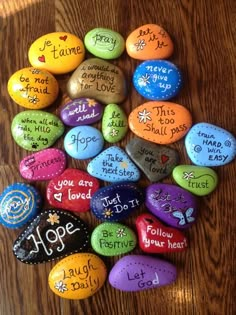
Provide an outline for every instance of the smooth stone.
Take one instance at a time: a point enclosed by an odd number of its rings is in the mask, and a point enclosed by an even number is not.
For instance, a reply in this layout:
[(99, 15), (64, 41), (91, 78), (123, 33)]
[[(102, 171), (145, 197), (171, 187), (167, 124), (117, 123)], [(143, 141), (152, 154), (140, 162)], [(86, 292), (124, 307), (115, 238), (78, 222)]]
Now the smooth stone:
[(72, 126), (89, 125), (94, 123), (100, 120), (102, 116), (103, 112), (103, 110), (102, 105), (95, 100), (94, 99), (86, 98), (78, 98), (80, 99), (75, 99), (66, 103), (61, 109), (60, 114), (61, 119), (65, 125)]
[(164, 225), (159, 221), (152, 215), (147, 213), (144, 213), (137, 217), (136, 222), (136, 227), (138, 234), (139, 246), (144, 252), (157, 254), (155, 253), (179, 252), (184, 251), (188, 245), (186, 238), (182, 232), (178, 230)]
[(126, 182), (121, 183), (117, 183), (98, 189), (93, 195), (90, 202), (90, 207), (93, 214), (99, 219), (103, 221), (119, 221), (128, 217), (132, 213), (140, 207), (144, 201), (143, 191), (137, 187), (134, 183)]
[(45, 69), (54, 74), (64, 74), (72, 71), (78, 67), (80, 63), (84, 60), (85, 52), (84, 44), (79, 38), (72, 34), (64, 32), (54, 32), (52, 33), (46, 34), (35, 40), (31, 45), (28, 52), (28, 57), (30, 64), (34, 67), (41, 69)]
[(67, 168), (63, 173), (50, 181), (47, 186), (46, 193), (47, 199), (50, 205), (57, 208), (79, 212), (84, 212), (89, 210), (90, 206), (90, 200), (93, 194), (97, 191), (99, 187), (99, 183), (97, 179), (91, 176), (85, 172), (78, 169)]
[(13, 252), (17, 259), (26, 264), (36, 264), (48, 262), (71, 254), (77, 252), (82, 252), (87, 250), (89, 245), (89, 233), (87, 224), (77, 216), (73, 215), (61, 210), (52, 209), (41, 212), (18, 237), (14, 243), (13, 248)]
[(170, 62), (165, 60), (147, 60), (138, 65), (134, 72), (133, 77), (133, 84), (138, 93), (147, 99), (159, 101), (168, 100), (176, 96), (179, 92), (182, 86), (182, 75), (180, 71), (177, 66)]
[(146, 198), (145, 202), (146, 206), (155, 216), (168, 225), (176, 228), (183, 229), (191, 227), (191, 225), (195, 223), (197, 215), (197, 201), (196, 197), (189, 192), (182, 188), (176, 185), (159, 183), (155, 183), (148, 186), (146, 190)]
[(126, 40), (126, 49), (129, 56), (135, 59), (143, 60), (158, 59), (165, 59), (171, 56), (174, 48), (173, 43), (170, 37), (166, 31), (161, 27), (155, 24), (147, 24), (141, 26), (133, 31), (129, 35)]
[(116, 262), (116, 263), (111, 270), (109, 276), (109, 282), (111, 286), (122, 291), (141, 291), (149, 289), (158, 288), (172, 283), (176, 280), (177, 276), (177, 271), (175, 266), (168, 262), (160, 259), (149, 256), (139, 255), (126, 255)]
[(16, 143), (23, 148), (29, 151), (37, 151), (45, 149), (53, 145), (59, 137), (63, 134), (64, 130), (64, 125), (59, 118), (55, 115), (44, 111), (38, 110), (27, 110), (17, 114), (14, 118), (11, 125), (11, 129), (12, 135)]
[(68, 299), (85, 299), (93, 295), (102, 287), (105, 282), (107, 275), (107, 270), (105, 265), (103, 261), (96, 255), (89, 253), (80, 253), (78, 254), (74, 254), (64, 258), (56, 264), (50, 272), (48, 279), (49, 286), (52, 291), (57, 295), (63, 298)]
[(130, 113), (128, 121), (130, 130), (139, 137), (152, 142), (159, 144), (168, 144), (176, 142), (185, 136), (188, 131), (191, 127), (192, 123), (192, 118), (190, 112), (183, 106), (175, 103), (169, 102), (162, 102), (150, 101), (152, 102), (147, 102), (137, 107)]
[(115, 223), (107, 222), (101, 224), (96, 227), (92, 233), (91, 238), (91, 245), (94, 251), (99, 254), (105, 256), (114, 256), (127, 253), (131, 251), (135, 248), (137, 240), (134, 232), (128, 227), (119, 223)]
[(84, 42), (85, 46), (89, 52), (96, 56), (97, 57), (104, 59), (115, 59), (119, 57), (123, 52), (125, 48), (125, 43), (124, 39), (119, 33), (107, 28), (95, 28), (91, 30), (85, 35)]
[(91, 126), (77, 126), (68, 131), (64, 139), (64, 147), (67, 154), (76, 159), (88, 159), (93, 157), (100, 153), (103, 147), (104, 143), (103, 135), (98, 129)]
[(111, 146), (103, 151), (97, 156), (88, 163), (87, 168), (88, 173), (93, 176), (102, 180), (109, 182), (136, 181), (138, 181), (140, 177), (140, 172), (133, 162), (129, 158), (125, 151), (120, 148), (116, 146)]
[(226, 164), (230, 162), (235, 158), (236, 152), (236, 138), (231, 133), (224, 129), (212, 124), (202, 122), (195, 125), (191, 128), (187, 135), (185, 139), (185, 146), (189, 157), (194, 164), (201, 166), (221, 166)]
[(52, 104), (56, 99), (58, 95), (59, 90), (59, 86), (57, 81), (52, 74), (45, 70), (36, 69), (31, 67), (19, 70), (12, 75), (8, 81), (7, 89), (10, 96), (17, 104), (25, 108), (32, 109), (40, 109), (45, 108)]
[(121, 69), (114, 65), (108, 62), (98, 58), (92, 58), (84, 61), (75, 71), (70, 78), (67, 84), (67, 92), (71, 99), (86, 97), (93, 98), (105, 104), (115, 103), (119, 103), (123, 102), (127, 95), (126, 79)]
[(178, 151), (166, 146), (162, 145), (158, 145), (142, 139), (137, 137), (133, 137), (128, 143), (125, 148), (126, 152), (133, 161), (143, 172), (151, 182), (157, 182), (171, 174), (174, 167), (178, 164), (179, 160), (179, 156)]
[(204, 196), (209, 194), (214, 191), (217, 186), (218, 182), (218, 176), (216, 172), (212, 169), (207, 167), (196, 166), (190, 165), (177, 165), (173, 170), (172, 174), (174, 179), (178, 185), (196, 195), (200, 196)]
[(125, 136), (128, 130), (128, 121), (125, 112), (118, 105), (114, 104), (110, 104), (105, 107), (105, 109), (103, 114), (102, 125), (102, 130), (103, 136), (106, 141), (110, 143), (115, 143), (121, 141)]
[(12, 228), (12, 229), (21, 227), (36, 216), (41, 206), (42, 199), (38, 191), (32, 186), (28, 184), (16, 182), (10, 185), (4, 189), (0, 196), (0, 224), (1, 224), (8, 228)]
[(23, 178), (34, 181), (39, 180), (49, 180), (63, 173), (66, 167), (66, 157), (65, 152), (59, 149), (53, 148), (48, 148), (50, 149), (45, 149), (27, 156), (21, 160), (19, 167), (20, 173)]

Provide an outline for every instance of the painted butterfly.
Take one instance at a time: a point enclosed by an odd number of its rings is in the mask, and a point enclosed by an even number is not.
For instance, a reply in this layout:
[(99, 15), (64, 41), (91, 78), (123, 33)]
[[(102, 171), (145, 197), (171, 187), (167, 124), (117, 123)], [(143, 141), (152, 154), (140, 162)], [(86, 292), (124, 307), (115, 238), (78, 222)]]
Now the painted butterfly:
[(174, 216), (174, 217), (179, 219), (179, 220), (178, 224), (182, 226), (188, 223), (194, 222), (195, 220), (195, 218), (191, 216), (193, 214), (194, 210), (193, 208), (188, 208), (185, 212), (175, 211), (171, 214)]

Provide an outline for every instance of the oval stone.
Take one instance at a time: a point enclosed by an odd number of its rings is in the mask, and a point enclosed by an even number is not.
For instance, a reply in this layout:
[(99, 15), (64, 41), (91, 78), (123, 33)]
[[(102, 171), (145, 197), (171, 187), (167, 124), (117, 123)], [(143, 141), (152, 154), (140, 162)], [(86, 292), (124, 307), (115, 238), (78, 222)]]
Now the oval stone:
[(105, 140), (110, 143), (114, 143), (118, 142), (124, 138), (128, 130), (128, 121), (126, 115), (122, 109), (118, 105), (114, 104), (110, 104), (105, 107), (105, 108), (102, 121), (102, 132)]
[(71, 99), (86, 97), (93, 98), (105, 104), (114, 103), (119, 103), (123, 102), (127, 95), (127, 90), (125, 77), (121, 69), (114, 65), (108, 62), (98, 58), (92, 58), (84, 61), (75, 71), (72, 75), (68, 82), (67, 87), (67, 92)]
[(19, 105), (25, 108), (34, 109), (40, 109), (45, 108), (52, 104), (56, 99), (58, 95), (59, 90), (59, 86), (57, 81), (52, 74), (45, 70), (36, 69), (31, 67), (19, 70), (12, 75), (9, 80), (7, 86), (8, 92), (13, 101)]
[(40, 195), (38, 191), (32, 186), (28, 184), (16, 182), (10, 185), (4, 189), (0, 197), (0, 223), (8, 228), (18, 228), (22, 226), (36, 216), (39, 209), (41, 205), (42, 200)]
[(100, 120), (102, 116), (103, 110), (102, 105), (95, 100), (94, 99), (84, 98), (78, 98), (80, 99), (75, 99), (67, 103), (61, 108), (60, 115), (61, 119), (66, 125), (71, 126), (89, 125), (94, 123)]
[(166, 261), (156, 258), (150, 256), (138, 255), (126, 255), (119, 260), (113, 267), (110, 272), (109, 277), (109, 282), (113, 287), (122, 291), (139, 291), (156, 288), (163, 286), (168, 285), (174, 282), (177, 278), (177, 274), (176, 267), (170, 263)]
[(90, 206), (92, 213), (99, 219), (103, 221), (119, 221), (127, 217), (134, 211), (138, 209), (142, 204), (144, 200), (143, 193), (134, 183), (122, 182), (123, 183), (118, 183), (108, 186), (101, 188), (94, 193), (91, 199)]
[(22, 262), (28, 264), (38, 264), (64, 257), (72, 253), (86, 251), (89, 245), (89, 237), (88, 226), (83, 220), (76, 216), (60, 210), (51, 209), (41, 212), (18, 237), (14, 243), (13, 248), (14, 255)]
[(63, 298), (68, 299), (85, 299), (93, 295), (102, 287), (105, 282), (107, 274), (107, 270), (105, 265), (103, 261), (96, 255), (89, 253), (77, 253), (64, 258), (56, 264), (50, 272), (48, 279), (49, 286), (52, 291), (57, 295)]
[(70, 72), (77, 68), (84, 58), (85, 54), (85, 50), (83, 42), (79, 38), (72, 34), (64, 32), (54, 32), (42, 36), (34, 41), (31, 45), (28, 52), (28, 56), (30, 64), (34, 67), (41, 69), (45, 69), (54, 74), (62, 74)]
[(183, 106), (175, 103), (169, 102), (159, 102), (153, 101), (151, 102), (147, 102), (137, 107), (130, 113), (128, 121), (129, 121), (129, 126), (131, 130), (135, 134), (141, 138), (159, 144), (168, 144), (173, 143), (179, 140), (184, 137), (190, 128), (192, 124), (192, 118), (190, 112)]
[(100, 153), (102, 149), (104, 144), (104, 140), (102, 135), (100, 131), (94, 127), (88, 126), (78, 126), (71, 129), (66, 135), (64, 139), (64, 147), (67, 153), (72, 157), (76, 159), (86, 159), (91, 158), (95, 156)]
[(181, 229), (188, 228), (196, 221), (197, 213), (197, 202), (196, 197), (189, 192), (175, 185), (169, 184), (156, 183), (148, 186), (146, 190), (146, 198), (145, 203), (147, 207), (155, 216), (168, 225), (177, 228)]
[(127, 253), (131, 251), (135, 248), (137, 242), (135, 233), (128, 227), (119, 223), (115, 223), (107, 222), (101, 224), (96, 227), (92, 233), (91, 238), (91, 245), (94, 251), (101, 255), (106, 256), (114, 256)]
[(66, 164), (66, 155), (62, 150), (54, 148), (48, 148), (50, 149), (45, 149), (27, 156), (21, 161), (19, 167), (21, 176), (26, 179), (35, 181), (38, 180), (49, 180), (61, 174), (65, 170)]
[(217, 186), (218, 182), (218, 178), (217, 174), (213, 169), (206, 167), (197, 166), (189, 165), (179, 165), (174, 168), (173, 173), (173, 177), (177, 184), (196, 195), (200, 196), (204, 196), (209, 194), (214, 191)]
[(93, 194), (97, 191), (99, 187), (99, 183), (97, 179), (91, 176), (85, 172), (77, 169), (67, 168), (62, 174), (51, 180), (48, 184), (46, 192), (48, 203), (56, 208), (60, 208), (77, 212), (84, 212), (89, 210), (90, 204), (90, 200)]
[(64, 125), (56, 115), (44, 111), (38, 110), (28, 110), (19, 113), (15, 116), (13, 120), (11, 125), (11, 129), (12, 135), (17, 144), (23, 148), (30, 151), (38, 151), (49, 147), (53, 145), (59, 137), (63, 134), (64, 130)]
[(91, 30), (85, 35), (84, 42), (85, 46), (89, 52), (90, 52), (97, 57), (104, 59), (114, 59), (119, 57), (123, 52), (125, 48), (125, 43), (124, 39), (119, 33), (107, 28), (95, 28)]
[(188, 156), (194, 164), (201, 166), (221, 166), (226, 164), (230, 162), (235, 158), (236, 152), (236, 141), (235, 137), (231, 133), (224, 129), (212, 124), (203, 122), (195, 125), (191, 128), (185, 139), (185, 144)]
[(166, 31), (161, 27), (155, 24), (147, 24), (141, 26), (133, 31), (126, 39), (126, 49), (129, 56), (135, 59), (143, 60), (158, 59), (165, 59), (171, 56), (173, 52), (173, 43), (170, 37)]
[(180, 70), (172, 63), (168, 61), (164, 60), (148, 60), (141, 63), (136, 69), (133, 75), (133, 83), (135, 88), (139, 94), (146, 98), (150, 100), (168, 100), (172, 98), (178, 94), (181, 88), (182, 84), (182, 76)]

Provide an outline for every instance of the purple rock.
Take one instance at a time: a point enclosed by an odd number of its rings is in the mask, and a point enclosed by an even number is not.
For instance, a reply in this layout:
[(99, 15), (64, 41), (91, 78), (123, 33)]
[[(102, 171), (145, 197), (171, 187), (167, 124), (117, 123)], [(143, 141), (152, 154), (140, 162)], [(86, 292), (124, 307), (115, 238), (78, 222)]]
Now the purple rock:
[(176, 280), (177, 274), (176, 267), (170, 263), (166, 261), (156, 258), (148, 256), (138, 255), (128, 255), (121, 258), (114, 266), (110, 272), (109, 277), (109, 282), (113, 287), (122, 291), (140, 291), (148, 289), (157, 288), (166, 285), (170, 284)]
[(157, 183), (151, 185), (147, 187), (146, 192), (146, 198), (145, 203), (147, 207), (154, 215), (167, 224), (174, 227), (182, 229), (190, 227), (196, 221), (197, 211), (197, 201), (196, 197), (189, 192), (183, 189), (178, 186), (169, 184), (161, 184)]

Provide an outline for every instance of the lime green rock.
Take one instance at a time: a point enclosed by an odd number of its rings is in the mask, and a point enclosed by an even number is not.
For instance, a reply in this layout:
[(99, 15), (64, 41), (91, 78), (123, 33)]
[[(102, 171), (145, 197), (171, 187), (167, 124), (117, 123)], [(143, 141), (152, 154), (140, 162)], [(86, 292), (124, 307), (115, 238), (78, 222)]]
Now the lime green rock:
[(107, 28), (95, 28), (91, 30), (85, 35), (84, 42), (85, 46), (89, 52), (98, 57), (105, 59), (115, 59), (119, 57), (123, 52), (125, 48), (125, 43), (124, 39), (119, 33)]
[(30, 151), (38, 151), (49, 147), (53, 145), (56, 140), (63, 134), (64, 130), (64, 125), (58, 117), (53, 114), (44, 111), (38, 110), (26, 110), (16, 115), (13, 120), (11, 125), (11, 129), (12, 135), (17, 144), (23, 148)]
[(136, 247), (137, 239), (135, 233), (128, 227), (122, 224), (118, 223), (109, 222), (105, 222), (97, 226), (94, 230), (91, 236), (91, 244), (94, 251), (104, 256), (114, 256), (130, 252)]
[(172, 174), (174, 179), (178, 185), (196, 195), (200, 196), (204, 196), (210, 194), (216, 187), (218, 183), (218, 177), (216, 172), (210, 168), (190, 165), (179, 165), (174, 168), (174, 169)]
[(127, 132), (128, 128), (128, 123), (126, 115), (124, 112), (118, 105), (114, 104), (108, 104), (105, 108), (103, 115), (102, 122), (102, 130), (103, 136), (106, 141), (110, 143), (115, 143), (123, 139), (125, 136)]

